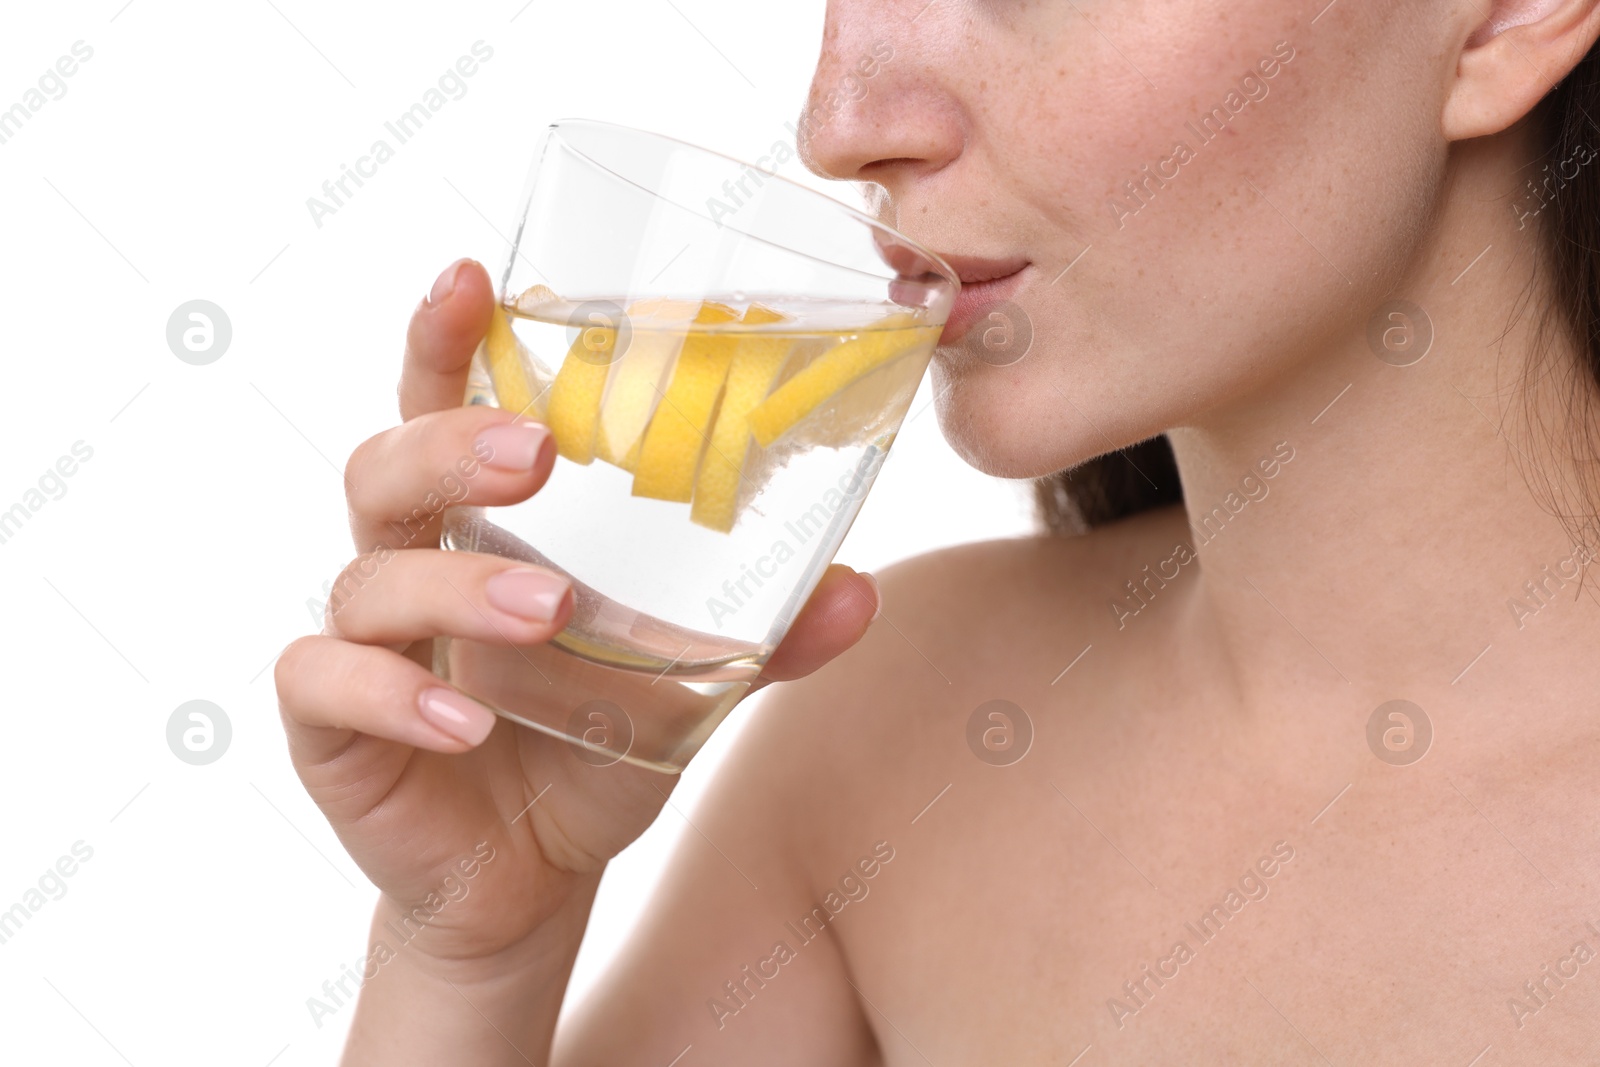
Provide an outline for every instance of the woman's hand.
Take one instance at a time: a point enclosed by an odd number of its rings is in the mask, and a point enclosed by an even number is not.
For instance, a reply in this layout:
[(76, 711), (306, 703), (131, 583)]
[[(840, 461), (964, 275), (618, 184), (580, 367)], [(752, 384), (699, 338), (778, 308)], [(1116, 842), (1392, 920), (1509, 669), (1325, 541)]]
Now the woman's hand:
[[(552, 571), (496, 556), (439, 550), (439, 515), (421, 506), (446, 478), (459, 477), (462, 457), (492, 455), (472, 473), (463, 505), (505, 505), (527, 499), (551, 477), (556, 448), (546, 428), (492, 407), (462, 407), (469, 364), (488, 323), (493, 299), (490, 280), (481, 265), (464, 259), (447, 269), (411, 318), (399, 395), (403, 423), (362, 443), (347, 465), (347, 491), (358, 558), (340, 579), (324, 633), (294, 641), (277, 663), (276, 679), (291, 755), (300, 778), (357, 863), (398, 913), (465, 883), (468, 891), (444, 905), (406, 950), (440, 962), (485, 961), (523, 942), (571, 898), (586, 912), (586, 893), (607, 861), (643, 831), (661, 809), (677, 778), (621, 763), (599, 768), (578, 758), (572, 745), (503, 720), (430, 673), (433, 639), (440, 634), (502, 648), (543, 643), (563, 627), (573, 608), (567, 580)], [(836, 565), (829, 570), (768, 665), (762, 681), (803, 677), (857, 642), (877, 611), (877, 590), (871, 579)], [(469, 882), (459, 865), (476, 860)]]

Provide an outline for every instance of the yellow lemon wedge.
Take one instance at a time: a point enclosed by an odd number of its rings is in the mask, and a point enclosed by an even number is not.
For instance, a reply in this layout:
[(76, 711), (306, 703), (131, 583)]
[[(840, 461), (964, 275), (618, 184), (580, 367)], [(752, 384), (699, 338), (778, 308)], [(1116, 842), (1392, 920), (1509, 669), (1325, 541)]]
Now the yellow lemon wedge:
[(682, 335), (658, 330), (635, 330), (627, 351), (613, 364), (598, 421), (594, 451), (597, 458), (631, 471), (636, 465), (640, 437), (649, 419), (663, 374), (671, 364), (683, 341)]
[(776, 389), (748, 414), (748, 425), (756, 440), (763, 447), (769, 446), (816, 408), (843, 389), (872, 371), (907, 353), (927, 340), (927, 331), (916, 328), (921, 322), (912, 312), (897, 312), (880, 320), (851, 340), (843, 342), (819, 356)]
[[(756, 336), (738, 339), (732, 351), (721, 400), (694, 486), (690, 518), (696, 524), (722, 532), (729, 532), (736, 521), (746, 458), (750, 444), (749, 413), (763, 400), (793, 347), (793, 338)], [(753, 303), (742, 318), (745, 323), (771, 323), (785, 320), (783, 314)]]
[(753, 302), (747, 307), (741, 321), (748, 324), (769, 324), (787, 320), (790, 317), (783, 313), (759, 303)]
[[(672, 370), (680, 351), (695, 334), (636, 326), (628, 350), (614, 362), (602, 405), (596, 437), (595, 454), (601, 459), (631, 472), (637, 471), (645, 431), (662, 400), (662, 384)], [(701, 305), (694, 319), (697, 324), (708, 325), (732, 321), (738, 314), (724, 305), (707, 302)], [(633, 305), (628, 310), (630, 320), (641, 305)]]
[(484, 344), (496, 401), (501, 408), (525, 415), (540, 416), (535, 409), (535, 400), (521, 344), (513, 332), (503, 308), (497, 304), (493, 309)]
[(632, 490), (633, 495), (689, 503), (712, 412), (727, 376), (730, 354), (730, 338), (697, 331), (689, 334), (680, 351), (670, 382), (642, 439)]
[(547, 420), (556, 441), (559, 454), (574, 462), (586, 465), (592, 462), (600, 407), (617, 339), (617, 331), (612, 328), (591, 326), (581, 330), (571, 346), (549, 390)]

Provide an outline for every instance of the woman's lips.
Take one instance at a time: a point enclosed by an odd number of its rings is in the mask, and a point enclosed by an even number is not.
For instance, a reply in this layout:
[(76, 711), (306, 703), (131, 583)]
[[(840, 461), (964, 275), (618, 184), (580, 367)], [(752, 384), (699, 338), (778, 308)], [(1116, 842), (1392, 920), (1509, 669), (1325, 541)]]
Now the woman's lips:
[(960, 278), (961, 286), (939, 341), (940, 346), (956, 344), (990, 308), (1010, 298), (1022, 284), (1029, 261), (1023, 258), (1002, 259), (987, 259), (947, 255), (943, 256)]

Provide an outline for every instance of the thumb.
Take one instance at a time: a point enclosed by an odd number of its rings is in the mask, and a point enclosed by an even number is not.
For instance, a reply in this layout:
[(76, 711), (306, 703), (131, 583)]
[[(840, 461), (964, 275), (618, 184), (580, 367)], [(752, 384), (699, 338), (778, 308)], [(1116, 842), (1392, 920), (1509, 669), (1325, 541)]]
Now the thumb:
[(826, 571), (782, 641), (769, 659), (760, 677), (762, 682), (793, 680), (810, 674), (857, 643), (865, 633), (881, 606), (881, 595), (875, 578), (834, 563)]

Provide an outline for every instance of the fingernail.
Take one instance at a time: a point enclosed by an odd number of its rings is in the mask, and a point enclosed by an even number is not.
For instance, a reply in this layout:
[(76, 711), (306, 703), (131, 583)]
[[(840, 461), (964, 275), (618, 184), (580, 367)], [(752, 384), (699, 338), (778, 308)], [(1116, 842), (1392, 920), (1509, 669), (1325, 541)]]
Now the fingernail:
[(457, 261), (440, 274), (429, 293), (428, 300), (429, 305), (438, 305), (454, 291), (461, 270), (470, 261), (464, 258)]
[(875, 577), (869, 573), (857, 572), (858, 576), (866, 580), (870, 585), (873, 591), (874, 601), (874, 618), (881, 611), (882, 601), (881, 589)]
[(419, 712), (425, 721), (456, 739), (473, 746), (480, 744), (492, 730), (496, 717), (489, 709), (451, 689), (436, 687), (423, 691), (419, 698)]
[(555, 618), (571, 587), (569, 582), (557, 575), (529, 568), (517, 568), (502, 572), (489, 579), (485, 587), (486, 598), (492, 606), (520, 618), (536, 622), (549, 622)]
[(475, 453), (482, 456), (487, 449), (487, 457), (483, 459), (485, 465), (501, 470), (515, 472), (530, 472), (541, 459), (541, 452), (548, 447), (553, 447), (553, 439), (548, 427), (533, 421), (522, 420), (517, 422), (490, 427), (481, 432), (476, 439)]

